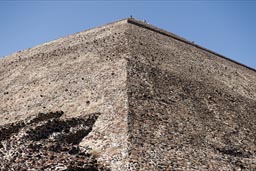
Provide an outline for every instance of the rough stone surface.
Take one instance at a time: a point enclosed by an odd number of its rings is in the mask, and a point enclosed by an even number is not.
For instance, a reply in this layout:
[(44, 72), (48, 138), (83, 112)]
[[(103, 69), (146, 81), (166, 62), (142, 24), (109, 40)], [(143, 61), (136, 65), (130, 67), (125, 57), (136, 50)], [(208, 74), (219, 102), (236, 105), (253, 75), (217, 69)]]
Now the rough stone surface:
[(22, 120), (29, 116), (35, 115), (40, 112), (44, 113), (61, 110), (65, 112), (63, 117), (74, 117), (94, 113), (102, 113), (95, 124), (93, 136), (89, 135), (87, 143), (96, 151), (101, 151), (103, 160), (108, 161), (108, 164), (115, 163), (113, 167), (117, 167), (116, 162), (126, 158), (127, 154), (127, 109), (126, 69), (127, 43), (125, 34), (127, 26), (125, 21), (115, 23), (83, 32), (56, 40), (12, 55), (0, 60), (0, 90), (1, 94), (0, 105), (0, 114), (1, 116), (0, 125), (3, 124)]
[(62, 112), (51, 112), (46, 114), (40, 113), (35, 117), (18, 122), (4, 125), (0, 127), (1, 138), (0, 143), (0, 171), (22, 171), (33, 170), (40, 171), (38, 170), (79, 171), (98, 171), (100, 170), (105, 171), (109, 170), (98, 164), (94, 155), (90, 154), (88, 149), (80, 147), (78, 145), (85, 136), (91, 131), (94, 124), (97, 119), (98, 115), (96, 114), (89, 115), (84, 118), (73, 118), (61, 121), (59, 117), (64, 113)]
[[(4, 127), (12, 122), (13, 127), (2, 130), (0, 141), (8, 141), (20, 131), (20, 127), (28, 127), (24, 120), (40, 112), (45, 113), (60, 110), (65, 112), (58, 121), (60, 125), (74, 117), (78, 119), (91, 113), (101, 113), (89, 133), (81, 140), (77, 140), (75, 148), (82, 148), (90, 149), (87, 153), (96, 158), (92, 159), (105, 169), (120, 170), (256, 170), (256, 74), (255, 70), (239, 64), (177, 36), (142, 22), (131, 19), (127, 19), (72, 35), (23, 51), (11, 55), (0, 60), (0, 114), (1, 118), (0, 123)], [(26, 143), (37, 141), (37, 138), (33, 139), (27, 138)], [(48, 141), (48, 136), (43, 141)]]

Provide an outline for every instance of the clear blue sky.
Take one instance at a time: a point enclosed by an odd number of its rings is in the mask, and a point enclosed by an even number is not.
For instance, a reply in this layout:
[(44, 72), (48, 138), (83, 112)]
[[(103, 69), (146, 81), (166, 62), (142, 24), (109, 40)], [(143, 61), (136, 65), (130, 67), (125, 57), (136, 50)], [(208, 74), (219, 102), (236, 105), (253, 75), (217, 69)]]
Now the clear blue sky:
[(256, 1), (187, 1), (144, 1), (139, 1), (40, 1), (0, 1), (0, 57), (46, 42), (93, 27), (117, 20), (129, 17), (131, 15), (138, 19), (146, 19), (149, 23), (179, 35), (198, 44), (221, 54), (256, 69), (256, 58), (255, 54), (256, 48)]

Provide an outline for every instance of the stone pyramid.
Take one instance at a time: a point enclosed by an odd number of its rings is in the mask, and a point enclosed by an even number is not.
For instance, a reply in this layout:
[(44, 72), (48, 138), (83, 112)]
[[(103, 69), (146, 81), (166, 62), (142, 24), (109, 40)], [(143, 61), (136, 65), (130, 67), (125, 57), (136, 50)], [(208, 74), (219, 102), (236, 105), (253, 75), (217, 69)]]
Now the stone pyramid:
[[(256, 170), (256, 74), (255, 70), (195, 44), (176, 35), (135, 19), (129, 18), (68, 36), (22, 51), (15, 53), (0, 60), (0, 126), (0, 144), (0, 165), (2, 170), (16, 166), (3, 163), (12, 161), (6, 155), (12, 156), (8, 145), (15, 140), (17, 148), (23, 144), (17, 142), (17, 137), (22, 137), (38, 143), (40, 138), (29, 137), (39, 135), (44, 131), (42, 144), (58, 139), (87, 150), (98, 162), (97, 167), (90, 170), (110, 169), (114, 171), (137, 170), (151, 171), (162, 170)], [(73, 170), (64, 162), (63, 167), (56, 166), (55, 170)], [(93, 115), (96, 119), (88, 123), (87, 119), (79, 120)], [(78, 129), (87, 131), (82, 133), (78, 131), (72, 137), (69, 133)], [(57, 111), (62, 111), (60, 115), (53, 115)], [(21, 162), (26, 163), (29, 159), (25, 159)], [(54, 170), (49, 167), (44, 170)], [(77, 160), (71, 156), (70, 160)], [(17, 166), (20, 162), (15, 160)]]

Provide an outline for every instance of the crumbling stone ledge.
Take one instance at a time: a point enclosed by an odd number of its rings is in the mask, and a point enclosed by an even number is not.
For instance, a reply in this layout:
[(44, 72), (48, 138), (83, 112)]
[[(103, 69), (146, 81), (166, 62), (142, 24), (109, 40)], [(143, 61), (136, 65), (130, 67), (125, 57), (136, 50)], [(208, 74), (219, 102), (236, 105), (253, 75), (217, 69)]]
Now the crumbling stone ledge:
[(45, 113), (40, 113), (36, 116), (19, 122), (4, 125), (0, 127), (0, 170), (2, 171), (17, 170), (21, 171), (30, 170), (48, 170), (83, 171), (104, 171), (109, 170), (100, 165), (97, 161), (94, 155), (90, 154), (88, 148), (79, 146), (79, 144), (82, 140), (91, 130), (99, 115), (98, 113), (91, 114), (85, 117), (65, 119), (60, 119), (64, 112), (60, 111), (55, 112)]

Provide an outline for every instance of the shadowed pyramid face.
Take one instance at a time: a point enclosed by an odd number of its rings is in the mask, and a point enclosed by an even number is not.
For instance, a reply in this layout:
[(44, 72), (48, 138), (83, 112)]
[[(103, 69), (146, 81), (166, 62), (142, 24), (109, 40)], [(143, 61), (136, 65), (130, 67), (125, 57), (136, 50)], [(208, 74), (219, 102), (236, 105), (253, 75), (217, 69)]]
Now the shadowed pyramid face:
[[(255, 169), (256, 165), (255, 157), (256, 113), (256, 71), (246, 67), (192, 43), (178, 36), (133, 19), (127, 19), (121, 21), (72, 35), (17, 53), (0, 60), (0, 89), (1, 94), (0, 105), (1, 125), (12, 122), (22, 120), (39, 112), (45, 112), (62, 110), (66, 113), (62, 117), (79, 117), (92, 113), (101, 113), (89, 134), (82, 139), (83, 135), (74, 143), (84, 147), (90, 147), (92, 153), (97, 154), (97, 161), (108, 166), (113, 170), (210, 170)], [(58, 121), (58, 125), (65, 125), (63, 121)], [(29, 141), (37, 141), (37, 136)], [(40, 132), (44, 127), (36, 129)], [(49, 138), (50, 132), (44, 139)], [(74, 138), (67, 137), (67, 141)]]

